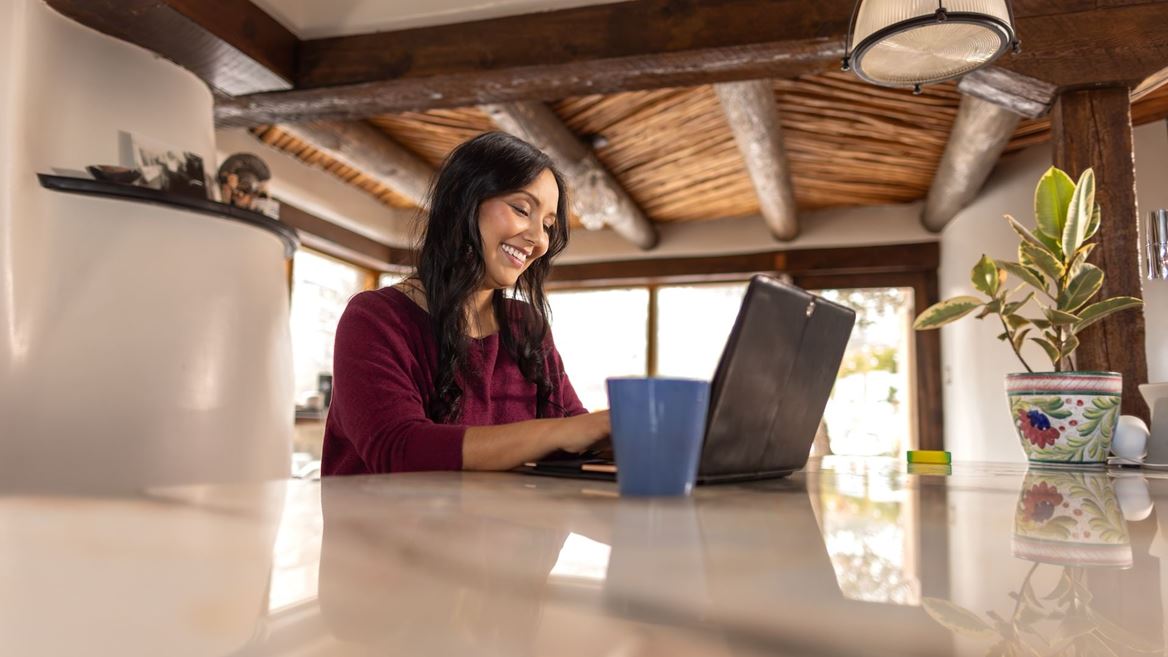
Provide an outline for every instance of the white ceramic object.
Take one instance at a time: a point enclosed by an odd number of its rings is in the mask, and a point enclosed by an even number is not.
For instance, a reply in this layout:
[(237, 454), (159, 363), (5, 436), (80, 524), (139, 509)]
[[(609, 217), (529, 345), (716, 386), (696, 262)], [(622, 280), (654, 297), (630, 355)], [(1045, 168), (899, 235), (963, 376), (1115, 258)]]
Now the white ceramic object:
[(1135, 471), (1129, 471), (1115, 478), (1113, 484), (1117, 499), (1126, 521), (1131, 522), (1137, 522), (1146, 519), (1151, 513), (1154, 507), (1147, 482), (1142, 473)]
[(1131, 461), (1142, 461), (1146, 453), (1149, 431), (1148, 426), (1137, 416), (1121, 415), (1119, 419), (1111, 446), (1112, 454), (1123, 459)]
[(1139, 389), (1151, 412), (1151, 427), (1145, 463), (1149, 465), (1163, 465), (1168, 467), (1168, 382), (1141, 384)]

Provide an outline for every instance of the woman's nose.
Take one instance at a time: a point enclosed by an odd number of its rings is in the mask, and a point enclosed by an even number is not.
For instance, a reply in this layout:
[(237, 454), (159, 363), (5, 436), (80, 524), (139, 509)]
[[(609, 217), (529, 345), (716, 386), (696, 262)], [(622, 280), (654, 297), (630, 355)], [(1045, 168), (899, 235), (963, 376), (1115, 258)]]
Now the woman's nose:
[(523, 234), (526, 241), (533, 245), (538, 245), (541, 243), (541, 239), (545, 237), (543, 226), (541, 222), (533, 220), (530, 220), (526, 229)]

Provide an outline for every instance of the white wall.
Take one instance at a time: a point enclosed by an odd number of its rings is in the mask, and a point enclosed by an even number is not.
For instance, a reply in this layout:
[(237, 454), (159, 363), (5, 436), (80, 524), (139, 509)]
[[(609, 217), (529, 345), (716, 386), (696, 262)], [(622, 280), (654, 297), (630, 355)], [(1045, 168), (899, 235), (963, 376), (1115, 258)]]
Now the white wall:
[(465, 22), (542, 11), (616, 2), (621, 0), (392, 0), (332, 0), (328, 2), (317, 0), (256, 0), (255, 4), (271, 15), (303, 39), (413, 28), (423, 26)]
[(562, 263), (753, 253), (786, 249), (802, 249), (938, 241), (938, 236), (925, 230), (920, 223), (921, 204), (906, 204), (832, 209), (800, 214), (800, 235), (790, 242), (779, 242), (774, 239), (760, 216), (755, 216), (696, 222), (678, 222), (658, 224), (660, 239), (658, 246), (650, 252), (642, 251), (610, 229), (595, 231), (577, 229), (572, 232), (569, 247), (556, 261)]
[(104, 490), (164, 484), (287, 476), (292, 422), (291, 359), (283, 247), (277, 236), (250, 226), (177, 209), (51, 192), (40, 187), (34, 174), (58, 167), (81, 169), (87, 164), (118, 163), (118, 130), (127, 130), (202, 155), (209, 170), (215, 165), (211, 93), (196, 76), (140, 48), (106, 37), (59, 15), (38, 0), (10, 0), (0, 4), (0, 71), (0, 306), (0, 484), (9, 489)]
[[(1023, 369), (1009, 347), (994, 338), (1002, 329), (993, 323), (968, 318), (942, 329), (942, 349), (946, 446), (958, 460), (1024, 461), (1024, 456), (1005, 406), (1004, 375)], [(995, 258), (1017, 259), (1017, 237), (1002, 218), (1007, 212), (1029, 226), (1033, 226), (1033, 192), (1039, 178), (1051, 163), (1050, 146), (1043, 144), (1006, 158), (998, 165), (981, 195), (949, 224), (941, 236), (942, 263), (939, 271), (941, 298), (970, 293), (970, 269), (983, 252)], [(1168, 131), (1163, 121), (1136, 128), (1134, 137), (1137, 171), (1137, 194), (1141, 216), (1151, 209), (1168, 206)], [(1149, 377), (1153, 381), (1168, 381), (1168, 342), (1164, 337), (1168, 319), (1168, 282), (1145, 282)], [(1032, 366), (1048, 362), (1036, 346), (1030, 345), (1022, 354)]]

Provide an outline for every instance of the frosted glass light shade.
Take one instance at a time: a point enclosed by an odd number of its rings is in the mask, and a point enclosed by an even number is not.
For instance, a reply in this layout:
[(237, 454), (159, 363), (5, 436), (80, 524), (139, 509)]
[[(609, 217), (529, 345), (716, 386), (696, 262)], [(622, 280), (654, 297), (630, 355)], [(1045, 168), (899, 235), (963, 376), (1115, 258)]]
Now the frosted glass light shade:
[(845, 68), (852, 68), (859, 77), (875, 84), (890, 86), (917, 86), (956, 78), (990, 63), (1016, 43), (1011, 13), (1006, 0), (859, 0), (849, 37), (849, 52), (845, 60)]

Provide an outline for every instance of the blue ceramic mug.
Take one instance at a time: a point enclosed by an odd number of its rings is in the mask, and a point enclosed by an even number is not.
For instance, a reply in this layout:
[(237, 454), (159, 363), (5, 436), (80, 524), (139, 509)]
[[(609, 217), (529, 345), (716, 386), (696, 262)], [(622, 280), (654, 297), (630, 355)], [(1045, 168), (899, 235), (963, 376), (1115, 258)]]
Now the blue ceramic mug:
[(628, 378), (609, 378), (607, 382), (618, 484), (622, 495), (649, 496), (680, 496), (689, 494), (695, 482), (703, 440), (709, 401), (709, 382), (686, 379), (632, 377)]

